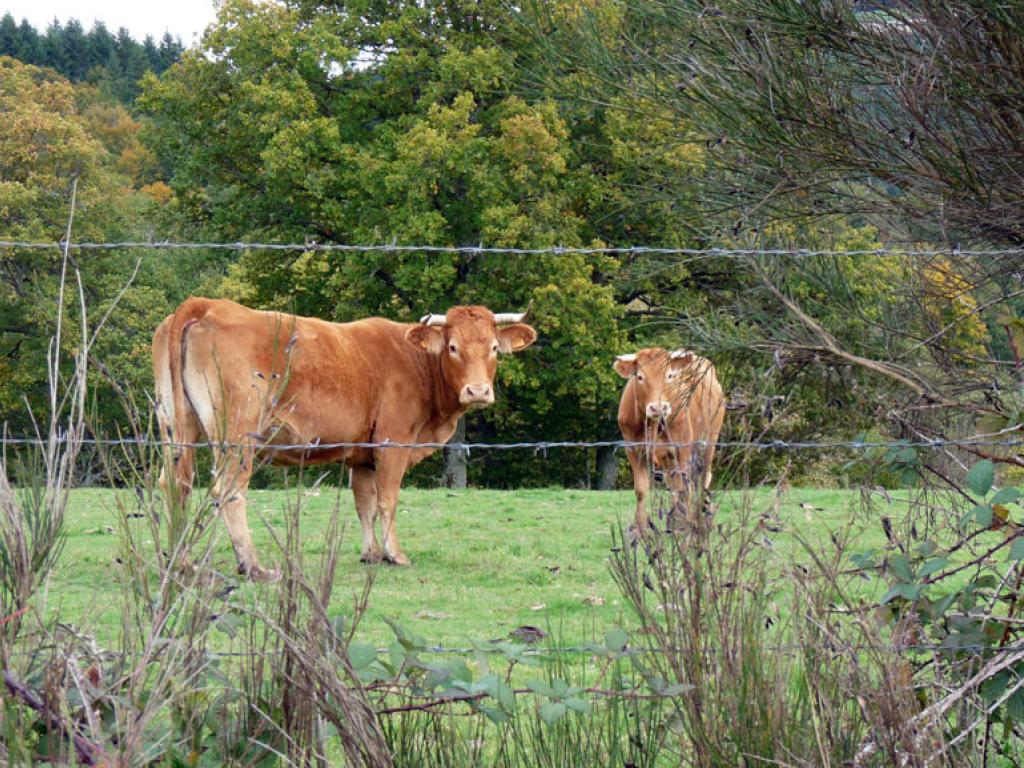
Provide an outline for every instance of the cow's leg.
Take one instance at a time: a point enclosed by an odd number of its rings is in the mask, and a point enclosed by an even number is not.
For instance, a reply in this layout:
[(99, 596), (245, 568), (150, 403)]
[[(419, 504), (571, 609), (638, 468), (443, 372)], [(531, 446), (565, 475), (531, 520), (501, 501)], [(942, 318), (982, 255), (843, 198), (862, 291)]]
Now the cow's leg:
[[(411, 561), (402, 553), (398, 541), (396, 523), (396, 512), (400, 485), (409, 461), (410, 452), (406, 449), (393, 448), (376, 450), (376, 472), (377, 506), (381, 519), (384, 560), (397, 565), (410, 565)], [(411, 442), (413, 438), (406, 438), (395, 442)]]
[[(179, 428), (184, 430), (178, 435), (168, 430), (165, 438), (167, 442), (175, 444), (173, 451), (173, 470), (178, 504), (184, 506), (187, 502), (193, 488), (195, 469), (195, 459), (196, 449), (194, 445), (202, 439), (201, 427), (193, 412), (189, 411), (184, 417), (178, 420)], [(167, 465), (161, 473), (161, 480), (163, 480)], [(165, 492), (169, 489), (164, 485)]]
[(649, 515), (647, 509), (647, 497), (650, 485), (650, 476), (646, 452), (639, 448), (627, 448), (627, 455), (631, 466), (636, 500), (636, 524), (641, 532), (646, 530), (650, 524)]
[(241, 449), (236, 447), (224, 451), (215, 456), (217, 471), (212, 490), (219, 514), (224, 522), (238, 562), (238, 572), (254, 581), (275, 581), (281, 576), (277, 570), (267, 569), (260, 565), (247, 520), (246, 496), (252, 472), (252, 448)]
[(211, 490), (213, 500), (226, 527), (238, 562), (238, 572), (255, 581), (273, 581), (280, 577), (280, 572), (260, 566), (247, 518), (246, 496), (253, 469), (255, 451), (254, 436), (264, 435), (277, 393), (276, 386), (265, 372), (222, 366), (214, 332), (200, 323), (191, 328), (189, 338), (189, 353), (185, 357), (182, 374), (184, 390), (204, 433), (214, 442), (214, 479)]
[(180, 434), (175, 434), (170, 426), (161, 426), (160, 437), (165, 446), (162, 456), (162, 464), (158, 480), (158, 486), (163, 492), (168, 503), (174, 503), (182, 507), (186, 504), (192, 490), (194, 475), (195, 447), (189, 444), (199, 442), (202, 433), (194, 416), (190, 415), (181, 421), (186, 430)]
[(351, 484), (357, 512), (362, 527), (363, 537), (360, 561), (367, 563), (380, 563), (384, 555), (377, 541), (375, 533), (375, 522), (378, 510), (376, 479), (374, 470), (364, 467), (353, 467), (351, 471)]

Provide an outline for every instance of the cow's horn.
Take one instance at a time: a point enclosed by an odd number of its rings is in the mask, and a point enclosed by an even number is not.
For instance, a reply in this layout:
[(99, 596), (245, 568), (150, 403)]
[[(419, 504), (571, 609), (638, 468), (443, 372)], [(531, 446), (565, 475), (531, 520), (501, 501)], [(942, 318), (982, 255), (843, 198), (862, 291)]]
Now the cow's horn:
[(499, 313), (495, 314), (495, 325), (522, 323), (529, 314), (532, 308), (532, 299), (523, 313)]
[(446, 326), (446, 315), (434, 314), (423, 315), (420, 321), (422, 325), (431, 326)]
[(627, 354), (618, 355), (616, 359), (624, 362), (635, 362), (637, 357), (635, 353), (631, 353)]
[(513, 324), (522, 322), (526, 315), (525, 311), (524, 313), (501, 313), (495, 314), (495, 323), (499, 325), (506, 324)]
[(691, 351), (683, 349), (679, 349), (672, 351), (669, 356), (673, 360), (684, 358), (693, 354)]

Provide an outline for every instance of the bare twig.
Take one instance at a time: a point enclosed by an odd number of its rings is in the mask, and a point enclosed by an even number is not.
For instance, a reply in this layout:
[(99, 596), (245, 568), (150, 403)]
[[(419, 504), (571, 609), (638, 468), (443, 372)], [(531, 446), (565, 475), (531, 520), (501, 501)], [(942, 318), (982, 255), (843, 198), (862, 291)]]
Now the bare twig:
[(4, 680), (7, 688), (25, 704), (42, 715), (50, 727), (56, 728), (65, 738), (69, 738), (75, 749), (80, 763), (87, 765), (97, 765), (97, 759), (105, 759), (105, 755), (100, 747), (91, 743), (76, 732), (67, 728), (58, 714), (50, 710), (44, 703), (41, 698), (17, 680), (10, 671), (4, 670)]

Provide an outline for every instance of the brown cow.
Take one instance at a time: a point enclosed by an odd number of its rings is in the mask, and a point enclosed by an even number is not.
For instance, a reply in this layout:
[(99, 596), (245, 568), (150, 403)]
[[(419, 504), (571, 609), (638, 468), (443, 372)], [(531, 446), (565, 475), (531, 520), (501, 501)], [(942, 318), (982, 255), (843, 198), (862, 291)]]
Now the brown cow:
[(651, 464), (665, 472), (672, 496), (673, 510), (678, 507), (680, 496), (693, 479), (700, 478), (705, 489), (709, 487), (712, 479), (711, 465), (724, 416), (723, 392), (711, 362), (689, 351), (650, 348), (617, 357), (614, 363), (615, 371), (628, 380), (620, 401), (618, 421), (622, 435), (626, 441), (680, 444), (692, 444), (703, 440), (707, 446), (694, 445), (655, 447), (653, 451), (642, 447), (628, 448), (627, 453), (632, 469), (636, 499), (636, 522), (642, 532), (649, 524), (646, 501), (650, 483), (649, 468)]
[[(160, 324), (153, 338), (153, 356), (159, 419), (165, 440), (176, 443), (174, 480), (185, 497), (192, 486), (195, 448), (183, 445), (205, 438), (225, 445), (213, 448), (217, 470), (212, 491), (239, 561), (239, 571), (256, 580), (273, 580), (278, 574), (259, 565), (247, 521), (245, 497), (256, 454), (280, 464), (346, 463), (351, 469), (351, 483), (363, 532), (362, 561), (410, 564), (398, 545), (395, 518), (399, 489), (405, 471), (437, 449), (331, 447), (330, 443), (444, 443), (451, 437), (461, 416), (469, 409), (492, 404), (498, 352), (516, 352), (535, 342), (536, 331), (522, 322), (524, 314), (496, 314), (481, 306), (455, 306), (444, 315), (428, 315), (418, 324), (405, 324), (374, 317), (344, 324), (247, 308), (230, 301), (190, 298)], [(382, 522), (383, 553), (377, 542), (374, 526), (378, 513)]]

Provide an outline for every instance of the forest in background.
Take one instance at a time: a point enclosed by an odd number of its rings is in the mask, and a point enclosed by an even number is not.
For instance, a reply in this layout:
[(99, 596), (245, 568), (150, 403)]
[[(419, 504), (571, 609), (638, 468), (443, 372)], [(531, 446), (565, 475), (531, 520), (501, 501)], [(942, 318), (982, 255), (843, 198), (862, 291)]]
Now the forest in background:
[(87, 32), (79, 21), (73, 18), (62, 24), (57, 18), (42, 33), (23, 18), (19, 23), (9, 11), (0, 20), (0, 56), (9, 56), (24, 63), (52, 69), (72, 82), (87, 82), (99, 86), (106, 94), (127, 105), (131, 104), (139, 93), (139, 81), (146, 72), (161, 73), (178, 60), (184, 48), (180, 40), (166, 33), (157, 41), (148, 35), (139, 43), (124, 27), (112, 33), (102, 22), (98, 22)]

